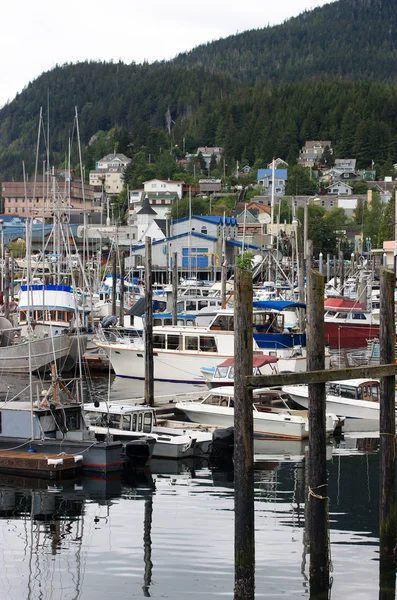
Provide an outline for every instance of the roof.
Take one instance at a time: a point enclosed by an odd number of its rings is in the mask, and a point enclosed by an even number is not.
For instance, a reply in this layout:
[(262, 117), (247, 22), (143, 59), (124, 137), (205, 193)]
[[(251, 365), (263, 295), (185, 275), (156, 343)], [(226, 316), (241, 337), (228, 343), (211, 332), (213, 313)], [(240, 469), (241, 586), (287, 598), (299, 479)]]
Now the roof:
[(143, 185), (147, 183), (149, 183), (153, 181), (158, 181), (163, 183), (174, 184), (181, 184), (181, 186), (184, 182), (182, 181), (166, 179), (152, 178), (154, 179), (148, 180), (143, 182)]
[(135, 405), (131, 405), (113, 404), (105, 402), (100, 402), (98, 407), (94, 403), (84, 404), (84, 412), (103, 412), (115, 414), (126, 414), (135, 412), (152, 411), (154, 410), (149, 406)]
[[(274, 363), (278, 361), (278, 357), (274, 356), (264, 355), (253, 355), (253, 368), (259, 368), (270, 363)], [(221, 367), (227, 367), (234, 366), (234, 357), (229, 357), (224, 361), (216, 366)]]
[(142, 214), (140, 215), (149, 214), (157, 215), (157, 213), (150, 205), (149, 200), (147, 196), (146, 195), (143, 201), (142, 208), (138, 211), (136, 213), (137, 215)]
[[(273, 170), (271, 169), (258, 169), (257, 174), (257, 180), (259, 180), (265, 177), (272, 176), (273, 174)], [(287, 180), (288, 176), (288, 173), (287, 169), (275, 169), (274, 172), (275, 177), (281, 178), (282, 179)]]
[(131, 159), (129, 158), (125, 155), (121, 153), (112, 153), (107, 155), (98, 161), (99, 162), (109, 162), (116, 159), (122, 162), (131, 162)]
[(290, 301), (274, 300), (267, 300), (263, 301), (257, 301), (253, 302), (253, 308), (266, 309), (270, 309), (282, 311), (282, 310), (294, 308), (306, 308), (306, 305), (303, 303)]
[(166, 237), (166, 226), (167, 220), (165, 219), (156, 219), (155, 217), (154, 221), (158, 227), (162, 232)]
[[(226, 245), (233, 246), (241, 248), (243, 248), (243, 244), (241, 241), (235, 240), (226, 240)], [(244, 242), (244, 249), (248, 249), (246, 248), (257, 250), (261, 250), (263, 249), (259, 246), (258, 246)]]
[(325, 310), (331, 310), (331, 309), (343, 311), (367, 311), (366, 302), (358, 302), (354, 300), (347, 298), (334, 298), (326, 298), (324, 304)]
[[(168, 240), (163, 239), (161, 240), (152, 241), (152, 247), (158, 244), (163, 244), (167, 241), (171, 241), (185, 237), (189, 236), (189, 232), (185, 232), (168, 238)], [(195, 238), (199, 238), (207, 241), (216, 242), (218, 238), (204, 234), (196, 232), (190, 232), (190, 235)], [(145, 248), (145, 244), (141, 244), (133, 247), (132, 250), (133, 252)], [(249, 247), (246, 243), (244, 247)]]
[[(205, 222), (218, 225), (234, 226), (237, 225), (237, 221), (235, 217), (211, 216), (206, 216), (192, 215), (191, 219), (194, 219)], [(174, 224), (185, 222), (189, 221), (189, 217), (185, 217), (178, 220), (173, 221)]]

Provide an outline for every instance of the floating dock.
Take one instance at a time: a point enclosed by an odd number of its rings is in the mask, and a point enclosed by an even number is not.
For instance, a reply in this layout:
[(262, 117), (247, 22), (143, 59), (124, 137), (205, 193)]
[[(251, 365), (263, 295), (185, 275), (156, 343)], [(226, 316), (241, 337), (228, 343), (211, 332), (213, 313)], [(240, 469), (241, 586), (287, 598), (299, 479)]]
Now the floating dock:
[(32, 477), (39, 477), (54, 480), (70, 478), (74, 477), (77, 471), (81, 469), (83, 464), (83, 455), (64, 455), (34, 452), (10, 451), (0, 451), (0, 472), (17, 474)]

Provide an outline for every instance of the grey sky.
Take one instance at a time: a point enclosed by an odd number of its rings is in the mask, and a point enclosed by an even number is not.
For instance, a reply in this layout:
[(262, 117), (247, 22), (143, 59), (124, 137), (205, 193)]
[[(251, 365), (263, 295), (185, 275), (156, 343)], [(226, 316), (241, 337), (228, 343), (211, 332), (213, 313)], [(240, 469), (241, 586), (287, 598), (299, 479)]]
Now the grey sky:
[(3, 53), (0, 69), (0, 106), (12, 99), (31, 81), (57, 64), (89, 60), (122, 60), (127, 63), (158, 60), (171, 58), (180, 52), (191, 49), (200, 44), (250, 29), (279, 23), (306, 10), (325, 4), (331, 0), (281, 0), (277, 2), (266, 0), (246, 0), (242, 2), (226, 0), (201, 0), (195, 3), (178, 0), (120, 0), (111, 3), (104, 0), (70, 0), (64, 4), (55, 0), (14, 0), (3, 4), (1, 12), (1, 41)]

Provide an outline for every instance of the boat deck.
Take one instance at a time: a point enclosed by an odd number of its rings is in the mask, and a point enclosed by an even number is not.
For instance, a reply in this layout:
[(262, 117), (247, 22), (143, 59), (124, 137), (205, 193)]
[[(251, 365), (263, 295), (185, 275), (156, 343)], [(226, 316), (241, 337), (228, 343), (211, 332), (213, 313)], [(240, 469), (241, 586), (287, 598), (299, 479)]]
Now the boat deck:
[(42, 477), (53, 480), (74, 477), (77, 471), (82, 467), (83, 459), (82, 455), (61, 455), (35, 452), (7, 450), (0, 452), (0, 472), (5, 472), (22, 474), (26, 476), (37, 477)]

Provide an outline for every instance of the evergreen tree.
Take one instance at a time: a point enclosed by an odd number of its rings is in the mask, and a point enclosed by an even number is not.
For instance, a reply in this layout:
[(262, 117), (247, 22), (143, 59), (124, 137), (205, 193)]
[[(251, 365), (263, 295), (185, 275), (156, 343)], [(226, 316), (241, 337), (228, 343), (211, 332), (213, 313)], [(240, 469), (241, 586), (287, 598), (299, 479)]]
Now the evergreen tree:
[(310, 173), (309, 169), (304, 168), (297, 165), (289, 168), (288, 171), (288, 180), (286, 186), (285, 193), (290, 196), (301, 195), (313, 195), (316, 193), (317, 189), (316, 183), (310, 178)]

